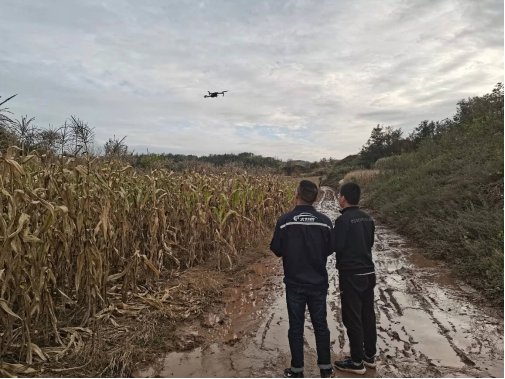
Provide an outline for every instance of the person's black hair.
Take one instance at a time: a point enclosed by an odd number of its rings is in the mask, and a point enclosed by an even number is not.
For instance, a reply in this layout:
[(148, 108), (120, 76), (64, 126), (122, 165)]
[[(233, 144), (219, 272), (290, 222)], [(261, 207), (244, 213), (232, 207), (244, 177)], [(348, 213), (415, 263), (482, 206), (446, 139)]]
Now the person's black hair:
[(308, 180), (301, 180), (298, 187), (297, 192), (300, 198), (305, 202), (309, 204), (311, 204), (316, 200), (318, 193), (318, 189), (316, 184)]
[(344, 196), (347, 201), (350, 205), (358, 205), (358, 204), (360, 200), (361, 190), (359, 185), (355, 183), (351, 182), (350, 182), (343, 184), (340, 189), (339, 193)]

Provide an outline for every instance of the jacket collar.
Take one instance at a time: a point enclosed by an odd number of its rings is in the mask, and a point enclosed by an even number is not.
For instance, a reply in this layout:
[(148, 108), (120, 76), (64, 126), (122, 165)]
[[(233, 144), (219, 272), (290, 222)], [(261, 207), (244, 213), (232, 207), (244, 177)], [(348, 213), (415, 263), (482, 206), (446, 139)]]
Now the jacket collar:
[(341, 212), (342, 214), (347, 211), (351, 209), (359, 209), (359, 206), (357, 205), (352, 205), (350, 206), (349, 206), (340, 210), (340, 214)]
[(296, 205), (294, 209), (297, 210), (309, 210), (314, 209), (313, 205), (305, 204), (301, 204), (303, 205)]

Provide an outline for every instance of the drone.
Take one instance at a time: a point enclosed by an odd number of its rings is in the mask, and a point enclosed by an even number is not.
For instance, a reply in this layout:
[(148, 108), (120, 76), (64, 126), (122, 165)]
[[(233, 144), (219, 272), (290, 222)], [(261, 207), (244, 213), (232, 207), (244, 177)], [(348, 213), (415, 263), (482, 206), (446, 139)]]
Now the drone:
[(208, 91), (208, 95), (204, 95), (204, 98), (208, 98), (209, 97), (214, 98), (218, 97), (219, 93), (220, 94), (224, 96), (224, 93), (229, 91), (227, 89), (226, 91), (218, 92), (212, 92)]

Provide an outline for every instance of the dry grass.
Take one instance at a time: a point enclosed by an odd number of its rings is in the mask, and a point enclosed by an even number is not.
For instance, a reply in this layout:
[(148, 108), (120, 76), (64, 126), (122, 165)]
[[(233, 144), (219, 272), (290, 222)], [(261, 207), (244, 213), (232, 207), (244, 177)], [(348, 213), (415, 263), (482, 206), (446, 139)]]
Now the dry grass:
[(378, 176), (380, 171), (378, 170), (371, 169), (369, 170), (355, 170), (350, 172), (345, 175), (342, 182), (344, 183), (347, 182), (355, 182), (361, 185), (365, 185), (371, 182)]
[[(243, 173), (208, 174), (193, 172), (176, 173), (158, 169), (143, 175), (119, 163), (106, 164), (97, 160), (48, 162), (39, 156), (16, 157), (16, 149), (10, 149), (0, 160), (0, 222), (2, 245), (0, 252), (0, 354), (5, 362), (33, 364), (61, 359), (70, 354), (79, 353), (81, 357), (92, 356), (83, 352), (105, 342), (97, 333), (97, 326), (104, 322), (114, 325), (116, 315), (132, 314), (136, 317), (146, 308), (158, 310), (162, 316), (174, 321), (179, 317), (188, 317), (198, 311), (199, 304), (188, 308), (186, 302), (199, 297), (189, 283), (178, 301), (160, 282), (160, 278), (176, 276), (179, 271), (204, 263), (211, 264), (219, 270), (232, 268), (245, 248), (272, 227), (277, 217), (290, 203), (292, 186), (271, 175), (253, 176)], [(16, 373), (27, 374), (26, 366), (14, 367), (1, 363), (1, 374)], [(123, 373), (116, 359), (104, 373)], [(214, 288), (210, 282), (205, 285), (205, 295)], [(126, 354), (121, 360), (130, 360)]]

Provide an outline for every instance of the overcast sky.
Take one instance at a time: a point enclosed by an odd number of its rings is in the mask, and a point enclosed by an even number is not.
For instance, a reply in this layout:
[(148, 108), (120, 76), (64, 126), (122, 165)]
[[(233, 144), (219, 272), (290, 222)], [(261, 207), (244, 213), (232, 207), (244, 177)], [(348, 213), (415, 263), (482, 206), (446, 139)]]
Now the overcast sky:
[[(265, 1), (163, 1), (56, 0), (46, 1), (0, 0), (0, 96), (19, 95), (8, 103), (16, 118), (25, 114), (35, 117), (38, 127), (59, 126), (71, 115), (76, 115), (95, 128), (96, 142), (102, 145), (110, 136), (126, 137), (127, 144), (137, 152), (167, 152), (199, 155), (247, 152), (285, 159), (319, 160), (324, 157), (342, 158), (359, 152), (376, 124), (401, 128), (406, 136), (423, 120), (440, 120), (454, 115), (459, 99), (487, 94), (503, 79), (504, 27), (503, 0), (435, 0), (401, 1), (397, 0)], [(206, 91), (230, 90), (222, 98), (203, 98)]]

